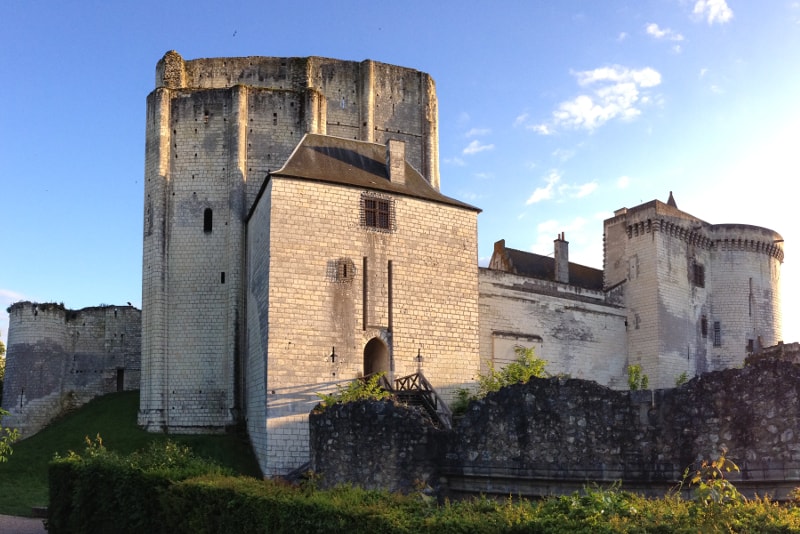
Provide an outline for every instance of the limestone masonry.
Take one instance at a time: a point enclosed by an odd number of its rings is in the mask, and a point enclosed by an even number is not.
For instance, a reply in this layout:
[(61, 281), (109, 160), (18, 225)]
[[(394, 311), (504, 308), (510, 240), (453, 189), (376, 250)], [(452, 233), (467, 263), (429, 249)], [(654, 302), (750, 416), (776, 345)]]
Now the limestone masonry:
[[(639, 364), (654, 388), (673, 387), (677, 379), (741, 364), (745, 358), (781, 341), (780, 286), (783, 240), (772, 230), (743, 225), (713, 225), (679, 210), (673, 198), (618, 210), (604, 225), (604, 269), (571, 264), (566, 235), (556, 237), (553, 258), (516, 250), (498, 240), (489, 268), (477, 268), (477, 208), (440, 194), (437, 101), (433, 79), (420, 71), (370, 61), (354, 62), (323, 58), (222, 58), (185, 61), (173, 50), (158, 61), (154, 90), (147, 98), (142, 284), (140, 424), (151, 431), (178, 433), (220, 432), (243, 422), (265, 475), (279, 475), (301, 466), (310, 460), (308, 415), (321, 394), (363, 375), (385, 371), (390, 379), (421, 372), (444, 399), (451, 402), (457, 388), (472, 387), (480, 370), (512, 361), (516, 347), (534, 347), (550, 373), (590, 379), (615, 389), (627, 389), (627, 366)], [(31, 324), (32, 304), (12, 306), (5, 408), (31, 396), (31, 385), (21, 386), (18, 368), (36, 377), (23, 355), (62, 354), (44, 347), (71, 322), (60, 315)]]

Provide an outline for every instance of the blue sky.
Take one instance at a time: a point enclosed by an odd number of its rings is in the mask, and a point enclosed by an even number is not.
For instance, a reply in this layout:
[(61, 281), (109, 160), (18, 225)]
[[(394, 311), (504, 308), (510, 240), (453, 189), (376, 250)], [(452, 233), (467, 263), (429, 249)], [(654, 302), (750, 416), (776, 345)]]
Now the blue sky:
[(435, 77), (439, 101), (442, 192), (479, 206), (479, 257), (486, 263), (495, 240), (504, 239), (509, 247), (549, 254), (557, 233), (566, 232), (572, 261), (602, 268), (602, 221), (616, 209), (667, 197), (671, 189), (680, 208), (711, 223), (746, 223), (771, 228), (785, 237), (786, 259), (782, 270), (785, 341), (800, 341), (800, 230), (794, 220), (798, 208), (794, 186), (800, 167), (800, 0), (721, 0), (537, 1), (275, 2), (225, 1), (51, 2), (5, 0), (0, 6), (0, 192), (2, 216), (0, 276), (0, 336), (7, 341), (7, 304), (22, 299), (63, 302), (71, 309), (101, 304), (141, 304), (141, 241), (144, 152), (145, 98), (153, 88), (155, 63), (171, 48), (187, 59), (223, 56), (324, 56), (359, 61), (367, 58), (422, 70)]

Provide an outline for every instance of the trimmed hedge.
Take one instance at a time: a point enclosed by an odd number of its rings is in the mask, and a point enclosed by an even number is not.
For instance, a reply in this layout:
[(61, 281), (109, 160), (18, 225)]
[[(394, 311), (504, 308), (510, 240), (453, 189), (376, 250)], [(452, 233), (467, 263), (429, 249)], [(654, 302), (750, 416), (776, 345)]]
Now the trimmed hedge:
[(343, 486), (326, 492), (314, 489), (313, 480), (299, 487), (277, 482), (230, 476), (214, 465), (196, 458), (185, 448), (169, 443), (126, 457), (107, 452), (100, 446), (90, 446), (84, 458), (74, 454), (54, 460), (50, 466), (49, 533), (74, 533), (135, 532), (183, 534), (263, 532), (296, 534), (303, 533), (455, 533), (686, 533), (707, 532), (800, 533), (800, 508), (794, 505), (778, 505), (765, 499), (727, 503), (707, 503), (682, 499), (677, 493), (661, 499), (650, 499), (615, 489), (586, 488), (583, 492), (536, 501), (475, 499), (438, 505), (432, 497), (421, 495), (400, 495)]

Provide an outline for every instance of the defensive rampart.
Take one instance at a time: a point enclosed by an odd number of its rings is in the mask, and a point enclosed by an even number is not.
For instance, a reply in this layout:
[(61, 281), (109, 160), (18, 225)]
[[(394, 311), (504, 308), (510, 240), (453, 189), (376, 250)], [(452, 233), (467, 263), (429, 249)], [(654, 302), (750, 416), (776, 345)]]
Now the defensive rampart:
[(347, 404), (311, 417), (312, 468), (321, 475), (324, 485), (351, 483), (374, 488), (404, 489), (425, 483), (449, 493), (469, 493), (539, 495), (572, 491), (592, 482), (602, 483), (622, 482), (622, 487), (661, 494), (680, 480), (685, 468), (702, 459), (716, 458), (724, 448), (743, 471), (734, 478), (739, 489), (784, 499), (800, 481), (800, 406), (799, 401), (800, 365), (774, 360), (763, 360), (742, 368), (703, 374), (679, 388), (650, 391), (615, 391), (588, 381), (561, 378), (539, 379), (504, 389), (470, 405), (465, 415), (443, 436), (427, 426), (405, 424), (409, 418), (425, 419), (415, 408), (404, 408), (414, 415), (394, 416), (399, 407), (388, 409), (376, 402)]
[(46, 303), (18, 302), (8, 309), (10, 319), (2, 406), (12, 414), (3, 420), (4, 425), (19, 428), (24, 438), (34, 434), (55, 417), (67, 410), (81, 405), (97, 396), (117, 391), (139, 389), (141, 350), (141, 311), (131, 306), (102, 306), (71, 310), (60, 304)]

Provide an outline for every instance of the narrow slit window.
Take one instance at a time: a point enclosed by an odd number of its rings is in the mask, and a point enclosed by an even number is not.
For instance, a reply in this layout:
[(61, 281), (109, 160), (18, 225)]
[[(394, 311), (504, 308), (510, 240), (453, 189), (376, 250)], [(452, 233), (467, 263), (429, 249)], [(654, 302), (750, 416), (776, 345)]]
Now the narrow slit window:
[(221, 272), (220, 279), (221, 284), (225, 284), (225, 272)]
[(204, 210), (203, 229), (205, 233), (211, 233), (213, 225), (213, 213), (211, 208), (207, 208)]
[(701, 334), (703, 338), (706, 338), (708, 334), (708, 323), (707, 318), (704, 314), (701, 318), (700, 327), (701, 325)]

